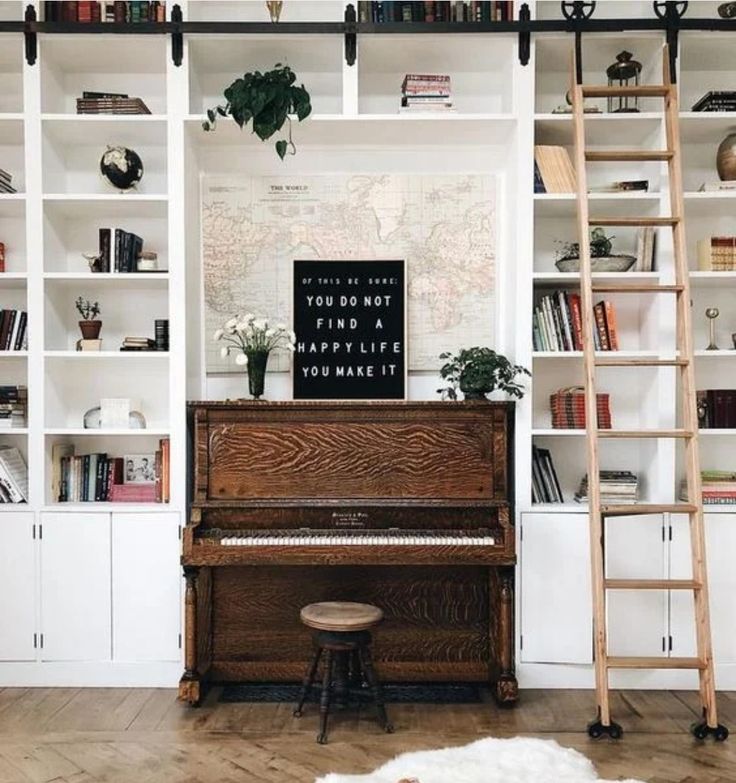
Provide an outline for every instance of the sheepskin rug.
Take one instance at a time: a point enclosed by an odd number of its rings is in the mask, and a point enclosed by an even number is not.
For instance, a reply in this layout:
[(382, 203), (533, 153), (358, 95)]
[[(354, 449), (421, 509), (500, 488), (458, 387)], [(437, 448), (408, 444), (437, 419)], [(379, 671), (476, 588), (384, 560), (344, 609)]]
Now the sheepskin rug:
[[(599, 779), (591, 762), (577, 751), (562, 747), (554, 741), (518, 737), (510, 739), (481, 739), (466, 746), (401, 754), (371, 773), (364, 775), (329, 774), (318, 779), (315, 783), (614, 783)], [(628, 780), (621, 783), (642, 783), (642, 781)]]

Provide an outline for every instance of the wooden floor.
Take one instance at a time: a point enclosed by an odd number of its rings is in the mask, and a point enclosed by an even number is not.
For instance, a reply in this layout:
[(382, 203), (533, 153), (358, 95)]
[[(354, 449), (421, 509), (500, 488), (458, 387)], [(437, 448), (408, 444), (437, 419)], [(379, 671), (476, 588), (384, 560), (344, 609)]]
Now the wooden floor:
[[(327, 747), (315, 744), (316, 716), (312, 707), (301, 720), (292, 717), (290, 704), (219, 704), (214, 690), (200, 709), (190, 709), (176, 702), (173, 690), (135, 689), (0, 689), (0, 783), (96, 783), (222, 783), (260, 781), (311, 783), (315, 776), (329, 771), (367, 772), (399, 752), (465, 743), (484, 736), (512, 736), (520, 734), (553, 739), (581, 751), (594, 761), (602, 778), (633, 776), (652, 783), (736, 783), (736, 738), (721, 744), (695, 742), (686, 731), (698, 712), (694, 693), (629, 691), (614, 694), (614, 712), (628, 733), (622, 742), (590, 741), (581, 730), (592, 713), (592, 694), (584, 691), (522, 691), (522, 702), (514, 710), (500, 710), (492, 705), (394, 705), (389, 711), (398, 731), (392, 735), (381, 734), (367, 712), (338, 714)], [(720, 694), (721, 721), (736, 729), (736, 693)]]

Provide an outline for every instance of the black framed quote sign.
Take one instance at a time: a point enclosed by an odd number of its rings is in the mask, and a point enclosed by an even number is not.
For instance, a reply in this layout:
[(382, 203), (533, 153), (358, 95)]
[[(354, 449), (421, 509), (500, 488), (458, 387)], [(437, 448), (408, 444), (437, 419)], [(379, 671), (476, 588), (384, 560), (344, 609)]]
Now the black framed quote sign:
[(297, 339), (294, 357), (293, 399), (404, 399), (406, 395), (406, 289), (405, 264), (404, 260), (295, 260), (293, 272), (293, 320)]

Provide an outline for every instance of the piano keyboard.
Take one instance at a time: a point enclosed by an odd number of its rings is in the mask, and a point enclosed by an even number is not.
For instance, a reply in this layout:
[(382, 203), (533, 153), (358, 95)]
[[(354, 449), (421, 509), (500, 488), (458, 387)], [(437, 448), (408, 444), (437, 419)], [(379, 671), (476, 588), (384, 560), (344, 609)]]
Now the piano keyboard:
[(246, 534), (242, 531), (232, 531), (238, 535), (228, 535), (226, 531), (220, 531), (219, 535), (207, 537), (223, 546), (255, 547), (262, 546), (382, 546), (472, 546), (485, 547), (494, 546), (496, 542), (493, 537), (486, 535), (458, 535), (456, 530), (452, 534), (405, 531), (387, 532), (367, 531), (344, 533), (332, 533), (291, 531), (276, 535), (260, 531)]

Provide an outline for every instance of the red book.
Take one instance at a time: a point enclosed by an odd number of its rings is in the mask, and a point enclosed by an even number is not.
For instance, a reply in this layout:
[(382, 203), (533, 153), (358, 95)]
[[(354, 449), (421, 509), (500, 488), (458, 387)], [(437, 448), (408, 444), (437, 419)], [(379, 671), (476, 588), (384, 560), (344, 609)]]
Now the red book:
[(6, 271), (5, 266), (5, 247), (4, 243), (0, 242), (0, 273)]
[(605, 351), (610, 350), (610, 346), (606, 324), (605, 311), (605, 302), (600, 302), (594, 306), (594, 312), (596, 327), (598, 332), (601, 349)]
[(574, 293), (569, 294), (569, 302), (572, 322), (574, 343), (574, 349), (579, 351), (583, 349), (582, 325), (581, 304), (580, 294)]
[(615, 311), (614, 305), (609, 301), (603, 301), (605, 316), (606, 327), (610, 349), (614, 351), (619, 349)]

